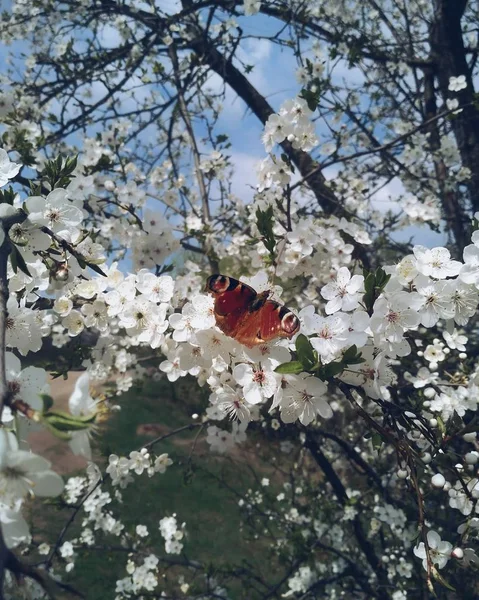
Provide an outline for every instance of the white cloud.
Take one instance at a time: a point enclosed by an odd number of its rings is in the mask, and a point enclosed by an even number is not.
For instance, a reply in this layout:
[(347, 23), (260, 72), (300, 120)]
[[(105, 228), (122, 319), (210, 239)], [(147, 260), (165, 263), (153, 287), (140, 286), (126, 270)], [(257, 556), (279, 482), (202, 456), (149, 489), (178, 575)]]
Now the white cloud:
[(232, 152), (230, 160), (234, 168), (234, 173), (231, 180), (232, 188), (232, 192), (246, 204), (252, 202), (257, 182), (257, 165), (263, 157), (260, 157), (250, 154), (238, 152)]

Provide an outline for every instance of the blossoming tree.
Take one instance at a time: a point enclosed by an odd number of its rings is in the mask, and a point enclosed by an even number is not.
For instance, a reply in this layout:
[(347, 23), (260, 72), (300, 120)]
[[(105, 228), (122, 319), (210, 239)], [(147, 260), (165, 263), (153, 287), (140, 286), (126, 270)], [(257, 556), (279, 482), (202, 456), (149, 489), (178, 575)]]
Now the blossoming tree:
[[(479, 118), (475, 88), (477, 72), (477, 7), (463, 0), (355, 0), (313, 1), (205, 0), (174, 2), (39, 0), (32, 5), (15, 0), (0, 24), (1, 43), (12, 45), (2, 73), (0, 175), (0, 584), (6, 597), (71, 597), (83, 595), (67, 578), (84, 553), (107, 547), (122, 562), (111, 598), (376, 598), (477, 597), (478, 480), (477, 410), (479, 395), (477, 308), (479, 300)], [(240, 495), (238, 510), (266, 556), (266, 564), (208, 565), (187, 554), (188, 515), (158, 514), (162, 547), (153, 546), (140, 514), (133, 532), (125, 528), (123, 490), (175, 467), (160, 442), (184, 430), (196, 430), (216, 453), (227, 453), (253, 435), (260, 448), (281, 448), (273, 464), (282, 489), (273, 493), (268, 476)], [(116, 396), (153, 374), (174, 383), (189, 375), (208, 391), (208, 404), (191, 422), (123, 455), (111, 453), (105, 465), (91, 447), (92, 436)], [(265, 291), (299, 315), (300, 332), (266, 343), (240, 344), (235, 320), (226, 328), (206, 278), (222, 272), (223, 293), (249, 285), (258, 293), (234, 319), (250, 319), (267, 303)], [(233, 94), (262, 125), (263, 156), (250, 202), (237, 197), (232, 186), (234, 140), (223, 132), (222, 113)], [(274, 108), (252, 81), (258, 65), (247, 62), (252, 43), (266, 46), (295, 65), (296, 89)], [(31, 426), (49, 430), (90, 461), (86, 473), (64, 481), (44, 458), (29, 451), (25, 440)], [(41, 544), (28, 525), (32, 497), (60, 497), (68, 512), (59, 536)], [(83, 369), (65, 413), (52, 402), (47, 371), (56, 375)], [(116, 388), (109, 399), (98, 399), (89, 388), (111, 380)], [(428, 231), (441, 235), (436, 245), (422, 240)], [(167, 583), (161, 578), (166, 568), (177, 569)], [(35, 551), (37, 562), (21, 555)], [(51, 368), (38, 367), (39, 355)]]

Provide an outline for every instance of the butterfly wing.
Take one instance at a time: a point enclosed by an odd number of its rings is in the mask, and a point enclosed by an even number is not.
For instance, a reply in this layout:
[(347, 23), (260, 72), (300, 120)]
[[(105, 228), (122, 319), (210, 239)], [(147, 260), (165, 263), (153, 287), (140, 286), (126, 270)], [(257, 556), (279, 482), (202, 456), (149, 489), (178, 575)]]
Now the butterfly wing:
[(206, 289), (215, 297), (215, 304), (214, 308), (216, 321), (217, 326), (227, 335), (231, 337), (236, 337), (235, 333), (238, 327), (250, 312), (250, 308), (253, 304), (257, 297), (256, 291), (249, 286), (233, 278), (221, 275), (213, 275), (207, 279)]
[(208, 278), (206, 288), (215, 298), (215, 313), (219, 315), (227, 315), (239, 310), (247, 310), (249, 306), (253, 303), (256, 298), (257, 294), (255, 290), (249, 286), (233, 278), (221, 275), (213, 275)]
[(299, 319), (288, 309), (274, 301), (268, 300), (269, 292), (258, 293), (251, 287), (235, 279), (221, 275), (213, 275), (208, 278), (206, 288), (215, 298), (215, 312), (216, 324), (225, 334), (250, 347), (267, 342), (277, 337), (292, 337), (299, 329)]
[(298, 331), (300, 326), (299, 319), (287, 308), (274, 301), (267, 300), (261, 308), (253, 313), (251, 313), (239, 323), (237, 330), (234, 336), (238, 341), (249, 347), (268, 342), (278, 337), (283, 337), (290, 338)]

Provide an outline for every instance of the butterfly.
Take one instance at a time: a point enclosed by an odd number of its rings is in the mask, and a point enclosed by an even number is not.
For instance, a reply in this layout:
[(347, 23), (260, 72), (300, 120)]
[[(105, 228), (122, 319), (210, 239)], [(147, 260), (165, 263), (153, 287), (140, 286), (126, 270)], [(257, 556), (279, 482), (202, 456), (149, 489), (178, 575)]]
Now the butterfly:
[(206, 291), (213, 295), (215, 300), (214, 311), (217, 325), (226, 335), (251, 348), (279, 337), (290, 338), (298, 332), (300, 327), (300, 322), (298, 318), (292, 311), (269, 298), (271, 291), (266, 291), (258, 293), (251, 287), (233, 278), (218, 274), (209, 277), (206, 284)]

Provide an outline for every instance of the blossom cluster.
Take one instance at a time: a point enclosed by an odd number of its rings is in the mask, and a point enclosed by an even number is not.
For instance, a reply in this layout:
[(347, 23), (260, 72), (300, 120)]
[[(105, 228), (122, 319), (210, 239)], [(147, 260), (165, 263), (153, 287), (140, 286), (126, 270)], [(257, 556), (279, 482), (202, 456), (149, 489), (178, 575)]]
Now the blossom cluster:
[[(218, 222), (205, 228), (205, 214), (193, 192), (188, 198), (189, 208), (178, 212), (185, 221), (178, 227), (150, 207), (142, 185), (148, 178), (131, 162), (123, 166), (124, 181), (91, 175), (102, 157), (113, 158), (126, 136), (128, 124), (120, 120), (104, 130), (100, 140), (87, 137), (84, 154), (62, 186), (35, 189), (28, 197), (19, 193), (1, 205), (0, 219), (21, 216), (8, 231), (0, 228), (0, 246), (7, 238), (17, 258), (8, 265), (9, 286), (6, 373), (11, 394), (2, 416), (5, 427), (0, 430), (0, 522), (8, 547), (29, 541), (29, 529), (20, 511), (28, 496), (63, 496), (68, 505), (82, 502), (83, 528), (79, 537), (64, 541), (58, 551), (70, 571), (81, 548), (92, 546), (99, 535), (114, 536), (124, 543), (148, 537), (148, 529), (139, 523), (131, 535), (111, 507), (137, 475), (162, 473), (173, 463), (166, 453), (153, 457), (145, 446), (124, 456), (110, 455), (107, 470), (111, 491), (100, 485), (99, 473), (92, 464), (86, 477), (71, 477), (65, 485), (46, 460), (18, 447), (27, 421), (41, 422), (55, 432), (66, 431), (72, 450), (92, 460), (90, 437), (101, 418), (105, 403), (91, 394), (90, 381), (103, 382), (114, 376), (118, 395), (147, 373), (142, 364), (145, 349), (154, 351), (155, 375), (173, 382), (188, 375), (209, 389), (209, 402), (200, 418), (206, 425), (206, 440), (213, 451), (223, 453), (246, 440), (250, 421), (272, 430), (297, 422), (304, 428), (322, 426), (324, 421), (346, 413), (345, 388), (372, 420), (378, 407), (395, 404), (394, 384), (411, 387), (416, 402), (401, 415), (411, 424), (410, 432), (397, 428), (417, 449), (434, 493), (447, 495), (449, 506), (465, 518), (457, 530), (461, 540), (456, 547), (425, 525), (413, 551), (427, 569), (444, 567), (451, 557), (468, 564), (479, 562), (473, 546), (466, 546), (469, 532), (478, 530), (477, 436), (466, 433), (462, 438), (469, 447), (447, 478), (436, 470), (437, 448), (428, 433), (442, 434), (448, 423), (458, 417), (465, 427), (470, 413), (478, 409), (479, 367), (456, 368), (458, 361), (466, 359), (470, 325), (479, 304), (479, 233), (475, 230), (461, 257), (452, 258), (448, 248), (416, 246), (396, 264), (383, 266), (380, 285), (373, 271), (360, 271), (354, 251), (373, 242), (365, 222), (367, 185), (361, 178), (348, 177), (335, 185), (339, 195), (358, 218), (350, 219), (316, 215), (301, 194), (289, 196), (294, 168), (288, 157), (271, 153), (278, 143), (308, 153), (319, 144), (310, 108), (302, 96), (287, 101), (267, 120), (262, 140), (269, 155), (259, 164), (257, 193), (251, 206), (218, 210)], [(272, 288), (273, 297), (296, 310), (317, 365), (289, 371), (279, 368), (298, 361), (298, 336), (247, 348), (217, 327), (214, 298), (202, 291), (204, 267), (190, 261), (170, 276), (172, 258), (190, 237), (202, 240), (204, 251), (229, 265), (232, 273), (255, 272), (254, 278), (240, 278), (259, 292)], [(435, 152), (426, 151), (427, 135), (416, 133), (400, 157), (411, 172), (401, 204), (403, 223), (440, 223), (439, 193), (420, 194), (421, 156), (444, 161), (454, 183), (466, 182), (472, 173), (459, 165), (457, 149), (446, 137)], [(95, 336), (89, 356), (82, 363), (88, 374), (80, 377), (69, 402), (69, 414), (61, 414), (48, 407), (49, 388), (45, 369), (23, 365), (18, 357), (39, 351), (46, 336), (60, 349), (89, 331)], [(397, 544), (384, 561), (389, 580), (409, 579), (412, 541), (404, 511), (376, 497), (370, 535), (386, 527)], [(276, 497), (282, 521), (307, 541), (326, 540), (338, 553), (345, 537), (338, 527), (328, 534), (321, 515), (309, 514), (300, 504), (283, 502), (286, 493), (302, 498), (302, 486), (292, 490), (286, 486)], [(117, 582), (118, 599), (156, 590), (159, 579), (158, 556), (131, 555), (126, 563), (127, 576)], [(166, 209), (173, 209), (187, 192), (187, 179), (167, 161), (151, 170), (147, 183), (159, 190)], [(173, 515), (160, 519), (159, 528), (168, 555), (181, 553), (186, 528)], [(288, 578), (286, 597), (305, 592), (325, 570), (319, 563), (300, 567)], [(224, 185), (228, 160), (223, 151), (215, 150), (200, 160), (197, 174)], [(298, 79), (309, 84), (323, 75), (325, 64), (318, 46), (314, 48), (314, 60), (298, 72)], [(337, 520), (353, 523), (359, 516), (359, 492), (350, 489)], [(0, 187), (4, 187), (22, 168), (0, 148)], [(273, 250), (260, 229), (257, 213), (274, 208)], [(404, 462), (395, 474), (396, 481), (414, 483), (412, 467)], [(264, 502), (266, 491), (250, 492), (244, 504), (248, 511)], [(450, 78), (449, 91), (455, 93), (468, 87), (464, 75)], [(220, 223), (238, 218), (245, 227), (231, 236)], [(259, 11), (261, 2), (244, 1), (245, 16)], [(172, 26), (164, 42), (168, 47), (179, 30)], [(40, 134), (30, 125), (30, 137), (37, 140)], [(134, 273), (126, 273), (125, 261), (131, 261)], [(396, 368), (407, 360), (408, 372)], [(277, 276), (285, 288), (271, 284)], [(318, 376), (328, 366), (332, 375)], [(353, 347), (354, 361), (346, 361)], [(377, 213), (371, 221), (384, 222)]]

